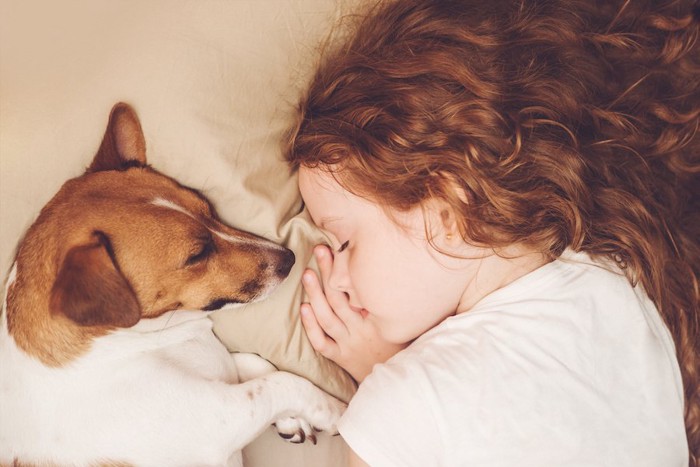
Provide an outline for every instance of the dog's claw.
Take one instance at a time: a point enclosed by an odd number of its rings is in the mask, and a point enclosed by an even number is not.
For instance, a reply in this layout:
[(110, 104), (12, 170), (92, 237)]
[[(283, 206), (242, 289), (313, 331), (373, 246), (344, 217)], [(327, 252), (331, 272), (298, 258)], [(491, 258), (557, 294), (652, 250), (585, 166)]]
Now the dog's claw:
[(297, 444), (301, 444), (309, 440), (313, 445), (317, 444), (317, 438), (314, 432), (314, 428), (309, 423), (302, 419), (293, 417), (290, 417), (285, 419), (279, 420), (273, 424), (276, 428), (279, 436), (291, 443)]

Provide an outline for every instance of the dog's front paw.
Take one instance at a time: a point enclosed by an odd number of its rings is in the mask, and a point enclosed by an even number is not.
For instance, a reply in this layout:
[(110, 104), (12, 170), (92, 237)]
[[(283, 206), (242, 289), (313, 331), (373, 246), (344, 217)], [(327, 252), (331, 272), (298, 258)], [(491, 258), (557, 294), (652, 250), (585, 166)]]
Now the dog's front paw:
[(271, 405), (275, 405), (278, 409), (272, 412), (277, 414), (271, 421), (276, 420), (274, 424), (280, 436), (294, 443), (302, 443), (309, 439), (315, 444), (316, 438), (314, 432), (323, 431), (333, 435), (337, 434), (337, 423), (348, 405), (326, 393), (304, 378), (285, 372), (279, 371), (244, 384), (252, 386), (247, 391), (249, 399), (260, 392), (276, 395), (267, 402)]
[(315, 446), (317, 440), (315, 433), (319, 430), (313, 429), (309, 423), (302, 419), (294, 417), (289, 417), (278, 420), (273, 424), (277, 431), (279, 436), (291, 443), (299, 444), (303, 443), (307, 440), (311, 441)]
[(340, 417), (346, 408), (346, 404), (329, 395), (322, 393), (322, 398), (315, 403), (308, 406), (299, 417), (288, 417), (277, 420), (274, 424), (279, 435), (286, 440), (293, 443), (304, 443), (307, 439), (315, 445), (317, 441), (316, 433), (322, 431), (327, 432), (332, 435), (338, 435), (337, 424)]
[(326, 432), (333, 435), (338, 435), (337, 424), (348, 405), (325, 393), (321, 393), (322, 397), (309, 405), (302, 411), (299, 418), (306, 423), (311, 425), (313, 430)]

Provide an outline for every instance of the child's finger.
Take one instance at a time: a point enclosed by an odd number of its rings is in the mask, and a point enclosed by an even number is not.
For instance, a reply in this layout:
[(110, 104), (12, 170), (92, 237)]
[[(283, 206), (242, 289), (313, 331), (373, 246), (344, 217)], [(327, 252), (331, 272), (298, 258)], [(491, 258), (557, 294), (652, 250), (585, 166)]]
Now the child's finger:
[(323, 331), (316, 318), (311, 305), (307, 303), (303, 303), (300, 308), (300, 312), (302, 323), (305, 329), (308, 338), (313, 348), (326, 358), (333, 360), (336, 355), (337, 357), (337, 344)]
[(316, 320), (325, 333), (332, 338), (336, 339), (347, 332), (345, 325), (339, 317), (338, 317), (329, 303), (316, 274), (311, 270), (306, 270), (302, 277), (303, 285), (305, 289)]
[(330, 279), (333, 263), (333, 255), (329, 248), (325, 245), (317, 245), (314, 249), (314, 253), (319, 269), (326, 297), (331, 307), (337, 312), (343, 307), (347, 307), (347, 296), (342, 292), (337, 290), (330, 286)]
[(347, 295), (340, 291), (334, 290), (329, 286), (331, 270), (332, 270), (333, 256), (329, 249), (324, 245), (318, 245), (314, 251), (322, 278), (327, 300), (334, 312), (347, 327), (356, 325), (362, 321), (361, 316), (350, 308)]

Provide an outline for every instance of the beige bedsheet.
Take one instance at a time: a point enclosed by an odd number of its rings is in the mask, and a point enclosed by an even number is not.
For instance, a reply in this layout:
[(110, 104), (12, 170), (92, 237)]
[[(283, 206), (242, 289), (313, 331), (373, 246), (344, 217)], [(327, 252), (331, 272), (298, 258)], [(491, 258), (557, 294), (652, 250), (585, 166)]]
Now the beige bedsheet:
[[(316, 355), (303, 334), (297, 315), (301, 292), (298, 282), (301, 272), (310, 259), (309, 248), (324, 238), (310, 223), (302, 207), (294, 179), (281, 159), (280, 138), (289, 124), (292, 109), (317, 57), (317, 45), (338, 18), (352, 9), (352, 0), (158, 0), (140, 1), (68, 0), (54, 1), (0, 0), (0, 266), (4, 276), (11, 263), (17, 241), (41, 208), (66, 179), (79, 175), (88, 165), (100, 141), (111, 105), (120, 100), (132, 104), (140, 115), (146, 137), (149, 160), (154, 167), (209, 196), (226, 222), (288, 245), (298, 256), (290, 278), (266, 301), (238, 310), (214, 314), (215, 331), (230, 349), (259, 353), (280, 367), (303, 374), (328, 391), (347, 400), (355, 388), (348, 375)], [(270, 430), (245, 452), (251, 466), (343, 466), (346, 448), (340, 437), (321, 436), (318, 445), (287, 445)]]

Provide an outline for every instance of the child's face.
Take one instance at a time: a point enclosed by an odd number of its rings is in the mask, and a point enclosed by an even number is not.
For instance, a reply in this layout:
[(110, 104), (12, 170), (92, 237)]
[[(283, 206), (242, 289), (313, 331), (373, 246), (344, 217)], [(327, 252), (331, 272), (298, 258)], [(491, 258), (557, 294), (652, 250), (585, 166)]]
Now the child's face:
[[(374, 321), (384, 339), (398, 344), (410, 341), (455, 312), (466, 287), (464, 272), (452, 258), (437, 252), (429, 243), (426, 235), (424, 210), (417, 208), (407, 213), (394, 213), (399, 225), (391, 219), (380, 206), (347, 192), (328, 174), (320, 170), (301, 167), (299, 175), (299, 185), (301, 193), (314, 222), (328, 234), (334, 254), (333, 267), (328, 286), (346, 293), (353, 309), (367, 312), (367, 318)], [(439, 227), (439, 217), (429, 212), (432, 227)]]

